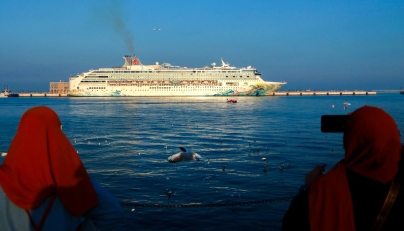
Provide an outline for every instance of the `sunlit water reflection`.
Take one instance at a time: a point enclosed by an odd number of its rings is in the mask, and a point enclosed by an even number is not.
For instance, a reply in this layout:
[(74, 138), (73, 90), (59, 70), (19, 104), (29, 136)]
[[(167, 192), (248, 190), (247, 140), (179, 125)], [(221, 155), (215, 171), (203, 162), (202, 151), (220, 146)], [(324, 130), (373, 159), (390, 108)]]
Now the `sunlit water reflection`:
[[(398, 94), (381, 94), (374, 96), (240, 97), (237, 104), (227, 104), (225, 98), (218, 97), (206, 98), (12, 98), (0, 99), (1, 131), (0, 151), (6, 151), (16, 131), (20, 117), (28, 108), (38, 105), (48, 105), (60, 115), (63, 125), (63, 130), (77, 150), (91, 176), (124, 203), (157, 204), (198, 204), (235, 203), (289, 197), (294, 196), (305, 175), (314, 165), (325, 163), (328, 169), (343, 157), (342, 134), (325, 134), (320, 132), (320, 116), (324, 114), (345, 114), (364, 105), (380, 106), (395, 118), (400, 129), (404, 129), (404, 97)], [(124, 206), (125, 218), (118, 230), (280, 230), (282, 216), (289, 205), (289, 201), (236, 206), (183, 208), (149, 208)], [(178, 152), (180, 146), (191, 148), (203, 157), (202, 161), (171, 163), (167, 162), (168, 157)], [(351, 104), (347, 112), (342, 109), (346, 98)], [(168, 198), (167, 190), (172, 192)]]

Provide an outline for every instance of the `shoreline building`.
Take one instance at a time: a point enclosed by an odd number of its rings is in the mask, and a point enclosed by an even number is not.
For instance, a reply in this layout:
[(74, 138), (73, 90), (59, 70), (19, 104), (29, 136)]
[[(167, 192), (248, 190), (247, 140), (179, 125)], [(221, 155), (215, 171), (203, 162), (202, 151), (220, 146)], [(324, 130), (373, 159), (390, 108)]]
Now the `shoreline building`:
[(58, 82), (50, 82), (50, 89), (49, 93), (54, 94), (68, 94), (69, 92), (69, 82), (65, 82), (61, 80)]

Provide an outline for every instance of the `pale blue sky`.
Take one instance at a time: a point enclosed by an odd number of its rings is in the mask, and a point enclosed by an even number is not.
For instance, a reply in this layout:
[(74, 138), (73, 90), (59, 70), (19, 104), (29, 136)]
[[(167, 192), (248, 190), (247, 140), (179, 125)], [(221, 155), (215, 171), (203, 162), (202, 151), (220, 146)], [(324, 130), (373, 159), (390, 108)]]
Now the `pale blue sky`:
[[(88, 1), (17, 1), (0, 1), (0, 87), (7, 85), (14, 91), (48, 91), (50, 81), (68, 80), (69, 76), (91, 69), (123, 65), (123, 55), (132, 55), (132, 46), (144, 65), (157, 62), (190, 67), (200, 67), (220, 62), (221, 57), (232, 65), (239, 67), (252, 66), (258, 69), (266, 81), (288, 81), (283, 90), (306, 89), (349, 89), (353, 90), (398, 89), (404, 86), (404, 2), (392, 0), (386, 1), (332, 1), (214, 0), (165, 0), (131, 1), (127, 0), (113, 1), (94, 0)], [(120, 19), (124, 23), (120, 30), (116, 26)], [(155, 31), (156, 26), (163, 30)]]

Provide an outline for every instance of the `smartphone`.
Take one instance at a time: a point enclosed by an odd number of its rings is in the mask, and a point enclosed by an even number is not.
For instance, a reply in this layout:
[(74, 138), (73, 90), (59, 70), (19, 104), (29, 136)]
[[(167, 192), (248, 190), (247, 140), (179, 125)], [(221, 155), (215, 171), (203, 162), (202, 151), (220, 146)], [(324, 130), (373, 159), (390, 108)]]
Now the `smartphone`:
[(321, 131), (325, 133), (331, 133), (344, 132), (349, 116), (350, 115), (322, 115), (321, 118)]

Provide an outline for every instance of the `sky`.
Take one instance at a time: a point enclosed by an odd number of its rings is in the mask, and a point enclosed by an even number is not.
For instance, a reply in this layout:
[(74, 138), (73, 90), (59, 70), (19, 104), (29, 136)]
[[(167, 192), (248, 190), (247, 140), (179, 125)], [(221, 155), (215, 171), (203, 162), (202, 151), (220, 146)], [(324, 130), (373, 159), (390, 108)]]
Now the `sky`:
[(282, 90), (397, 90), (404, 86), (404, 0), (377, 1), (369, 0), (364, 1), (346, 0), (331, 1), (229, 0), (112, 0), (30, 1), (14, 0), (0, 2), (0, 85), (9, 87), (12, 91), (49, 91), (49, 82), (68, 81), (70, 76), (93, 69), (104, 68), (123, 65), (123, 56), (136, 54), (143, 64), (166, 63), (190, 68), (207, 66), (214, 62), (220, 65), (220, 58), (236, 67), (255, 66), (265, 81), (287, 81)]

